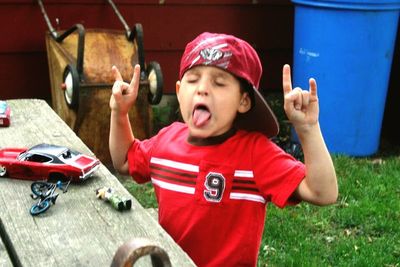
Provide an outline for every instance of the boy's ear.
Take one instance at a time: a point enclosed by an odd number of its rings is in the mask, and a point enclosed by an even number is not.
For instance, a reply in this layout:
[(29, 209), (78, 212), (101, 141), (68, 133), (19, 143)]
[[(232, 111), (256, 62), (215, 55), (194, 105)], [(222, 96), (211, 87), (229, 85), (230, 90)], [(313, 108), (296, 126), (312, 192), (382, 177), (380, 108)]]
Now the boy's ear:
[(178, 101), (178, 103), (180, 99), (178, 98), (180, 98), (179, 95), (180, 88), (181, 84), (180, 81), (177, 81), (176, 84), (176, 93)]
[(251, 101), (250, 97), (248, 93), (243, 93), (239, 104), (238, 111), (240, 113), (245, 113), (250, 110), (251, 106)]
[(176, 94), (179, 94), (180, 87), (180, 83), (179, 79), (176, 83)]

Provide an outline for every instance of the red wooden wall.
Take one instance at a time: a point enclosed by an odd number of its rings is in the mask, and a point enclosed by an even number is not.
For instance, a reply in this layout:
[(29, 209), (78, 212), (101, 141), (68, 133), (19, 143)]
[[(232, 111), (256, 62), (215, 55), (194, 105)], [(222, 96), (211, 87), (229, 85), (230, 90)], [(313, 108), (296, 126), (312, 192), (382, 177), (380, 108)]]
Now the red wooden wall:
[[(222, 32), (233, 34), (246, 40), (254, 46), (260, 55), (264, 69), (261, 85), (263, 90), (281, 90), (281, 68), (283, 64), (292, 62), (293, 4), (288, 0), (113, 0), (131, 29), (135, 23), (142, 23), (144, 31), (145, 62), (154, 60), (160, 62), (164, 76), (165, 92), (173, 93), (177, 77), (180, 57), (186, 43), (203, 31)], [(39, 98), (51, 100), (50, 86), (44, 35), (48, 29), (36, 0), (0, 0), (0, 99), (23, 98)], [(59, 21), (58, 29), (64, 30), (79, 22), (88, 28), (124, 29), (107, 0), (42, 0), (53, 25), (56, 26), (56, 17)], [(400, 131), (397, 125), (400, 103), (400, 71), (399, 32), (394, 58), (383, 126), (383, 135), (392, 142), (400, 143)]]
[[(142, 23), (144, 31), (145, 62), (155, 60), (161, 64), (165, 82), (165, 92), (174, 92), (177, 78), (180, 57), (186, 43), (203, 31), (220, 32), (230, 33), (247, 40), (256, 48), (260, 55), (265, 69), (262, 84), (262, 88), (280, 88), (281, 66), (285, 63), (291, 61), (292, 33), (293, 23), (293, 7), (290, 1), (268, 0), (195, 0), (191, 1), (183, 0), (124, 0), (114, 2), (131, 28), (136, 23)], [(36, 1), (29, 0), (4, 1), (0, 2), (0, 31), (1, 35), (0, 50), (0, 99), (32, 97), (50, 99), (50, 86), (44, 38), (47, 27)], [(91, 0), (49, 1), (43, 0), (45, 8), (54, 27), (56, 27), (56, 17), (59, 21), (58, 29), (65, 30), (77, 23), (83, 24), (85, 28), (96, 28), (123, 29), (122, 25), (106, 0)]]

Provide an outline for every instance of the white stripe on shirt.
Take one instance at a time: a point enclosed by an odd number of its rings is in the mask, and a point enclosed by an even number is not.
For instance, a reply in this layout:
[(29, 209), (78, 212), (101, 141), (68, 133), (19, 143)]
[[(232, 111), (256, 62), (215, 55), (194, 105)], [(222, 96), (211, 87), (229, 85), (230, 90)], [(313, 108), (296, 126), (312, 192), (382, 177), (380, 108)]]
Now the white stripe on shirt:
[(255, 201), (256, 202), (266, 203), (265, 199), (262, 196), (258, 195), (242, 193), (230, 193), (230, 199), (243, 200)]
[(254, 178), (254, 176), (253, 171), (240, 170), (236, 170), (234, 174), (234, 177), (250, 178)]
[(185, 193), (189, 194), (193, 194), (195, 193), (195, 189), (194, 187), (190, 187), (178, 185), (170, 183), (169, 183), (152, 178), (151, 179), (153, 184), (154, 184), (164, 189), (177, 192)]
[(175, 161), (164, 159), (153, 157), (152, 157), (150, 161), (152, 163), (153, 163), (164, 166), (182, 170), (186, 171), (195, 172), (199, 173), (199, 167), (195, 165), (177, 162)]

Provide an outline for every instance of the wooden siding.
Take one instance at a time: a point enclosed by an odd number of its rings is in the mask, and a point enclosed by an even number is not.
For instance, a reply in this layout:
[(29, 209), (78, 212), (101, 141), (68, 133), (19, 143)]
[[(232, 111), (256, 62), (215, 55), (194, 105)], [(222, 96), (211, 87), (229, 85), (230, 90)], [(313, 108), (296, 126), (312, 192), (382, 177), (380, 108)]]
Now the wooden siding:
[[(293, 26), (293, 7), (290, 1), (258, 1), (244, 0), (192, 1), (175, 0), (155, 1), (114, 1), (131, 29), (135, 23), (142, 23), (144, 31), (144, 38), (145, 58), (146, 62), (157, 61), (161, 64), (165, 82), (165, 92), (173, 94), (178, 74), (179, 62), (185, 44), (203, 31), (231, 33), (249, 41), (258, 51), (262, 60), (265, 71), (261, 84), (263, 88), (279, 88), (281, 65), (287, 62), (291, 63), (292, 32)], [(45, 40), (44, 35), (48, 29), (36, 1), (18, 0), (14, 1), (0, 1), (0, 30), (2, 37), (0, 44), (0, 85), (1, 91), (0, 98), (6, 99), (11, 98), (32, 97), (50, 99), (50, 85), (46, 54)], [(107, 1), (72, 1), (54, 1), (43, 1), (47, 12), (53, 26), (65, 31), (78, 22), (86, 28), (124, 29)], [(60, 23), (56, 26), (56, 17)]]
[[(144, 31), (145, 62), (157, 61), (161, 64), (165, 81), (165, 92), (173, 93), (177, 77), (180, 57), (186, 43), (203, 31), (222, 32), (234, 34), (249, 41), (259, 52), (264, 69), (261, 85), (264, 91), (281, 90), (281, 65), (292, 62), (293, 4), (288, 0), (120, 0), (114, 1), (130, 27), (137, 23), (142, 23)], [(40, 98), (50, 100), (51, 94), (44, 35), (47, 27), (36, 1), (28, 0), (0, 0), (0, 99), (23, 98)], [(124, 29), (106, 0), (49, 0), (44, 2), (46, 10), (54, 26), (57, 17), (59, 21), (58, 29), (66, 30), (76, 23), (81, 23), (87, 28)], [(400, 43), (398, 34), (383, 125), (383, 133), (391, 142), (400, 143), (400, 131), (396, 125), (400, 103), (400, 58), (399, 51)]]

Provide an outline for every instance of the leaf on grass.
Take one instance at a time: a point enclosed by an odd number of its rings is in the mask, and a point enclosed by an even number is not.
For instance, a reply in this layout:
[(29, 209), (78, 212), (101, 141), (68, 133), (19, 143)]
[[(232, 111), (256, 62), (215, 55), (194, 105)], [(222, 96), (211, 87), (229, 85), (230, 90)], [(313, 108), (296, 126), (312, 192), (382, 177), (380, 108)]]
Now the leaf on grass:
[(276, 251), (276, 249), (268, 245), (266, 245), (263, 247), (263, 251), (267, 254), (265, 255), (274, 254)]
[(331, 243), (334, 241), (335, 237), (331, 236), (326, 236), (325, 238), (326, 242)]
[(374, 158), (376, 159), (372, 159), (371, 162), (372, 164), (377, 165), (382, 165), (384, 162), (385, 161), (381, 158)]
[(338, 205), (339, 207), (344, 208), (348, 207), (349, 205), (347, 202), (347, 200), (348, 196), (344, 196), (346, 197), (341, 198)]
[(144, 192), (147, 194), (153, 194), (154, 193), (154, 189), (153, 188), (149, 188)]
[(345, 229), (344, 232), (345, 236), (349, 237), (350, 236), (352, 235), (352, 231), (349, 229)]

